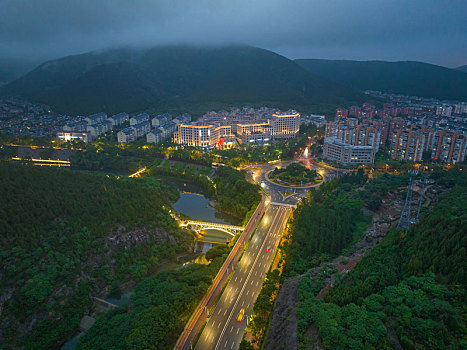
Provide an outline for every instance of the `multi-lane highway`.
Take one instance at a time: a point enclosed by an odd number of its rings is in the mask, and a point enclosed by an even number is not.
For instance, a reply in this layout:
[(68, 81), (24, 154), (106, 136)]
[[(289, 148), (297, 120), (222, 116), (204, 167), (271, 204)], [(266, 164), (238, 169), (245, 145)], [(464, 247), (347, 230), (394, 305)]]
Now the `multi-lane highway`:
[[(292, 208), (306, 195), (308, 188), (292, 188), (279, 185), (269, 181), (266, 174), (278, 164), (262, 164), (246, 170), (254, 181), (261, 185), (267, 194), (263, 211), (264, 215), (240, 260), (240, 250), (236, 253), (227, 270), (212, 289), (219, 290), (227, 273), (233, 271), (232, 276), (207, 322), (195, 346), (197, 350), (212, 349), (238, 349), (255, 301), (260, 291), (266, 274), (273, 259), (276, 249)], [(196, 311), (176, 345), (176, 349), (191, 349), (196, 334), (200, 329), (205, 318), (207, 309), (213, 302), (211, 296), (204, 306)], [(325, 180), (329, 179), (331, 174), (326, 174), (320, 168)], [(284, 196), (281, 192), (294, 192), (294, 195)], [(243, 317), (238, 318), (241, 311), (244, 313)]]
[[(288, 217), (290, 213), (290, 207), (268, 204), (265, 210), (265, 214), (242, 257), (238, 263), (228, 284), (215, 308), (196, 345), (196, 349), (237, 349), (240, 343), (253, 307), (254, 302), (260, 292), (263, 281), (268, 270)], [(244, 316), (239, 321), (239, 314), (243, 308)]]

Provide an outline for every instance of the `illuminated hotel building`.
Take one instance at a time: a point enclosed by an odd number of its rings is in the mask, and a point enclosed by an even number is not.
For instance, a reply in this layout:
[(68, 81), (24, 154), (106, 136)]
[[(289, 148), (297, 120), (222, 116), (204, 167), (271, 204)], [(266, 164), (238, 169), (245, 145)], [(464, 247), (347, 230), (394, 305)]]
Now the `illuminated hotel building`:
[(268, 143), (271, 139), (272, 135), (271, 134), (271, 127), (268, 122), (263, 123), (251, 124), (236, 124), (237, 137), (240, 143), (249, 144), (256, 143), (254, 144), (263, 143)]
[(217, 146), (227, 146), (234, 142), (234, 136), (231, 131), (231, 126), (227, 125), (215, 126), (211, 124), (207, 125), (180, 124), (177, 131), (174, 134), (174, 142), (176, 143), (194, 147), (213, 148)]
[(284, 113), (274, 113), (269, 120), (271, 127), (271, 135), (273, 140), (289, 139), (297, 136), (299, 131), (300, 123), (300, 113), (290, 113), (292, 114)]
[(211, 148), (227, 147), (232, 145), (236, 137), (239, 143), (250, 144), (264, 144), (272, 141), (288, 139), (296, 137), (299, 133), (300, 119), (299, 113), (294, 112), (292, 113), (273, 113), (265, 118), (261, 118), (247, 115), (234, 116), (226, 115), (206, 115), (200, 118), (197, 122), (190, 124), (180, 124), (177, 131), (174, 135), (174, 142), (180, 144), (196, 147)]

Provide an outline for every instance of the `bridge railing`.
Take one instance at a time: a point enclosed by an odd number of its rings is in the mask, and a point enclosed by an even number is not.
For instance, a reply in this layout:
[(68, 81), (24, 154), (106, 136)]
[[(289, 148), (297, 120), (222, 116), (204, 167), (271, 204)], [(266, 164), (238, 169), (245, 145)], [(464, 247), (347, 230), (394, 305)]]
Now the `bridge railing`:
[(181, 226), (190, 226), (190, 225), (194, 226), (211, 227), (215, 227), (228, 228), (236, 230), (242, 231), (246, 228), (242, 226), (226, 225), (228, 224), (215, 223), (199, 221), (188, 220), (181, 223)]

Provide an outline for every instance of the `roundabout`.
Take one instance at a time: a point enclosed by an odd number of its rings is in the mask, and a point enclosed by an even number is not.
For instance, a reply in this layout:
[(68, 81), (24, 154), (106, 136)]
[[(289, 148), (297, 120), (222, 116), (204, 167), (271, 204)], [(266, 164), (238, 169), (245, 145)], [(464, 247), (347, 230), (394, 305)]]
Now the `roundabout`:
[[(301, 178), (297, 176), (294, 177), (293, 174), (298, 172), (297, 170), (304, 172), (312, 172), (312, 170), (309, 170), (302, 166), (297, 163), (293, 163), (286, 167), (287, 168), (269, 170), (265, 173), (265, 177), (266, 181), (277, 186), (291, 190), (292, 189), (305, 189), (320, 186), (324, 179), (322, 175), (314, 171), (315, 174), (311, 173), (311, 175), (315, 175), (312, 180), (309, 178), (304, 177), (306, 182), (308, 180), (309, 182), (304, 183), (301, 179), (299, 184), (297, 180)], [(271, 179), (271, 173), (276, 173), (274, 178)], [(280, 175), (290, 181), (286, 181), (280, 178)], [(281, 172), (276, 171), (286, 169)], [(299, 170), (298, 167), (304, 168)]]

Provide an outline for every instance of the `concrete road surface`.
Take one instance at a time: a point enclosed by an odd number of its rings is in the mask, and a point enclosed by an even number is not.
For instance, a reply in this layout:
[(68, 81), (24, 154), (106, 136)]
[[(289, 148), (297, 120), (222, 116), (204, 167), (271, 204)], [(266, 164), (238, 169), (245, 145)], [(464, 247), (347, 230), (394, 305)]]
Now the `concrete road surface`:
[[(231, 280), (224, 291), (199, 339), (195, 349), (237, 349), (240, 343), (256, 299), (260, 291), (265, 277), (273, 258), (282, 233), (290, 213), (291, 207), (273, 205), (269, 204), (265, 210), (265, 214), (250, 243), (233, 273)], [(241, 309), (244, 309), (244, 316), (240, 322), (238, 318)]]

